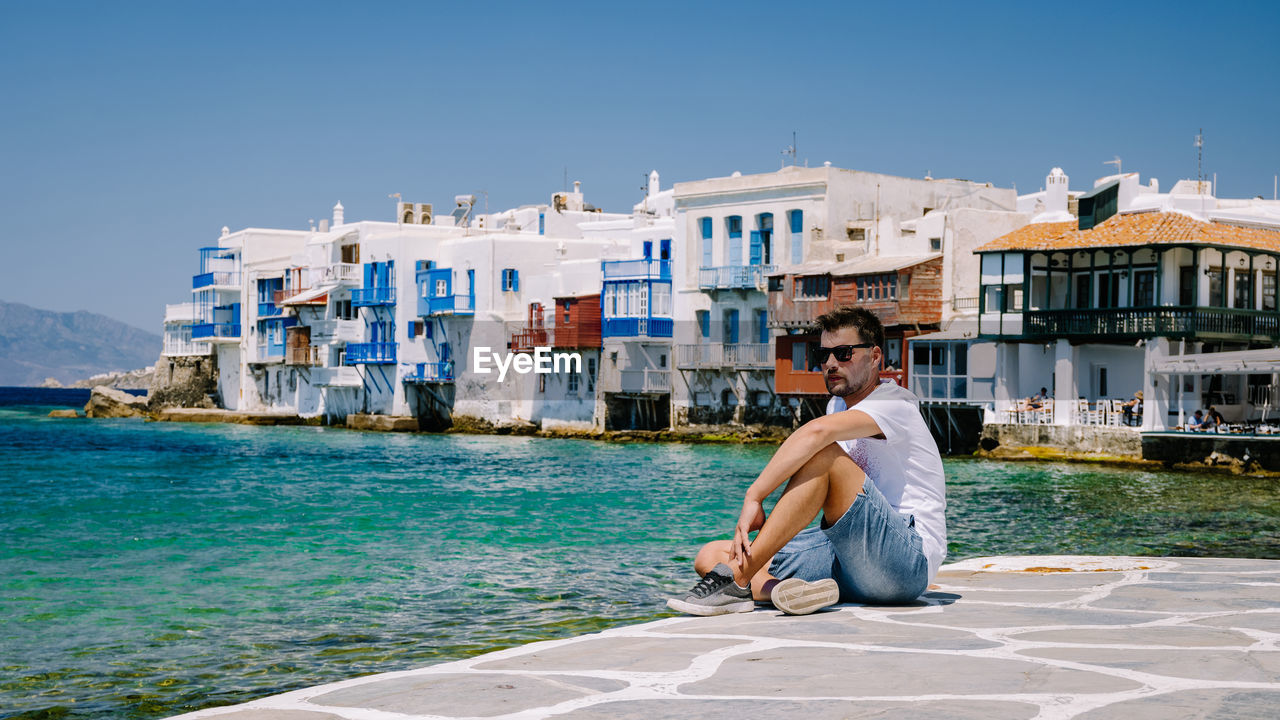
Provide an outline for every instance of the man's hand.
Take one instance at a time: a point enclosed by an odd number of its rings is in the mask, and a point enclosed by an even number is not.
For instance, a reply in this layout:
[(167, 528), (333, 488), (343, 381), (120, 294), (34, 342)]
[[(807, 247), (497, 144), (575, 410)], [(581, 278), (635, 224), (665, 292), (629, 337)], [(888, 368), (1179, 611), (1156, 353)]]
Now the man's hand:
[(749, 533), (760, 529), (766, 520), (762, 502), (748, 498), (744, 500), (743, 507), (735, 529), (734, 539), (731, 545), (730, 562), (744, 568), (750, 554), (750, 544)]

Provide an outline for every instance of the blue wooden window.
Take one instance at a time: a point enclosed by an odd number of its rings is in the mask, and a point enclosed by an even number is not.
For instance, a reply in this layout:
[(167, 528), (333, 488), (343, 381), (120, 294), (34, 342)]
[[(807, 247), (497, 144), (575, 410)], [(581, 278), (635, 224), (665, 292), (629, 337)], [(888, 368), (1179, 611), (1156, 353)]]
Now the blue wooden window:
[(768, 344), (769, 340), (769, 331), (767, 323), (767, 309), (758, 309), (755, 311), (756, 317), (756, 326), (758, 335), (757, 342), (761, 344)]
[(416, 322), (410, 322), (407, 327), (407, 335), (408, 339), (415, 339)]
[(763, 262), (763, 240), (761, 231), (751, 231), (750, 236), (749, 261), (751, 265), (761, 265)]
[(803, 224), (803, 212), (800, 210), (793, 210), (788, 212), (790, 229), (791, 261), (795, 265), (803, 262), (803, 236), (802, 232)]
[(700, 225), (702, 245), (702, 267), (711, 267), (713, 263), (712, 224), (712, 219), (709, 217), (704, 217), (699, 220)]
[(660, 239), (660, 251), (659, 260), (671, 260), (671, 238)]
[(519, 292), (519, 283), (518, 270), (508, 268), (502, 270), (502, 291)]
[(652, 257), (653, 244), (652, 241), (643, 241), (643, 255), (644, 259), (651, 259)]
[(710, 324), (709, 311), (705, 310), (698, 310), (695, 313), (701, 338), (705, 339), (710, 338)]
[(427, 339), (433, 339), (433, 325), (429, 321), (424, 324), (423, 329), (423, 336)]
[(729, 216), (726, 220), (726, 227), (728, 238), (728, 260), (727, 264), (730, 266), (742, 266), (742, 220), (741, 216)]

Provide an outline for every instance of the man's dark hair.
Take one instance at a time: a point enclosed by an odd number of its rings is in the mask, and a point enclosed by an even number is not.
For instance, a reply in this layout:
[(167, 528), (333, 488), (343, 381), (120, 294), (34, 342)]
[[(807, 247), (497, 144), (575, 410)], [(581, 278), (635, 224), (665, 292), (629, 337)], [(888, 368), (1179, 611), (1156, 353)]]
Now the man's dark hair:
[(853, 328), (857, 331), (862, 341), (872, 343), (879, 348), (884, 346), (884, 330), (880, 319), (873, 313), (861, 307), (849, 306), (842, 306), (822, 315), (816, 319), (817, 329), (824, 332), (834, 332), (843, 328)]

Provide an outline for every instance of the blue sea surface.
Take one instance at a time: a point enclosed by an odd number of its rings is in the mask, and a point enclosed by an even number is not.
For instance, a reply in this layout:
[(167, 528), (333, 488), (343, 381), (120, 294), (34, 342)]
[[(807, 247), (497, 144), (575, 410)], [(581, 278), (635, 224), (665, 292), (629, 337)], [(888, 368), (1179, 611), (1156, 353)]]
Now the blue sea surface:
[[(50, 407), (0, 392), (0, 718), (156, 718), (369, 673), (406, 669), (542, 639), (563, 637), (665, 616), (664, 598), (692, 584), (691, 558), (700, 545), (731, 530), (743, 490), (773, 453), (769, 446), (634, 444), (490, 436), (365, 433), (322, 427), (263, 427), (48, 418)], [(1066, 465), (947, 460), (951, 559), (1001, 553), (1071, 553), (1280, 557), (1280, 493), (1274, 480)]]

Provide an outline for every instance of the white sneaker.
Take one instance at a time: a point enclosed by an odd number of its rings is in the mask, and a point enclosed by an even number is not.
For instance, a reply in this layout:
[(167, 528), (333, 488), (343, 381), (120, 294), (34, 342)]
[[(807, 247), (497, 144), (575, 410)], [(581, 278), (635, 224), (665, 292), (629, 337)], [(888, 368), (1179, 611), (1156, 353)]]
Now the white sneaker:
[(832, 579), (824, 579), (814, 582), (808, 582), (798, 578), (788, 578), (777, 583), (771, 590), (770, 600), (776, 608), (789, 615), (805, 615), (837, 603), (840, 596), (838, 584)]

